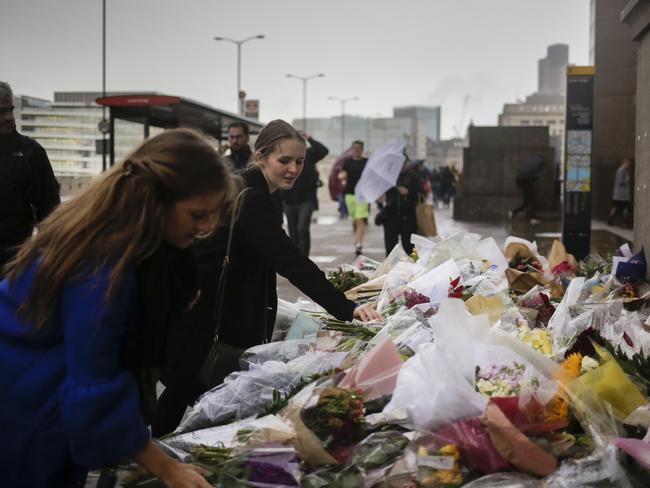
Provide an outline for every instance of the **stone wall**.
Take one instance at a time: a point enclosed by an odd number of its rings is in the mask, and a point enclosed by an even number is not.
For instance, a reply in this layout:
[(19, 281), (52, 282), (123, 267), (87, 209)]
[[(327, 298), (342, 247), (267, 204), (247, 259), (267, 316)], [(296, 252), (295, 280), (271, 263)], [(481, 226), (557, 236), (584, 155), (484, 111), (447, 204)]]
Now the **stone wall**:
[(495, 221), (506, 220), (508, 211), (518, 206), (522, 201), (521, 192), (515, 181), (519, 164), (532, 156), (542, 156), (547, 163), (540, 174), (536, 185), (538, 218), (560, 218), (559, 198), (554, 189), (554, 150), (550, 145), (547, 127), (474, 127), (469, 127), (469, 147), (464, 149), (463, 173), (459, 182), (458, 192), (454, 204), (454, 220), (479, 221), (486, 220)]
[(595, 17), (594, 61), (596, 72), (594, 80), (594, 117), (592, 147), (592, 218), (606, 220), (611, 207), (614, 176), (621, 158), (634, 158), (635, 120), (635, 108), (634, 101), (636, 86), (635, 68), (636, 64), (636, 47), (630, 32), (630, 27), (620, 22), (621, 12), (627, 0), (596, 0), (593, 5)]
[[(635, 185), (634, 192), (636, 212), (634, 218), (634, 246), (637, 251), (644, 245), (646, 252), (646, 259), (650, 259), (650, 220), (648, 216), (650, 212), (650, 1), (629, 1), (622, 13), (622, 20), (630, 26), (632, 37), (637, 44), (636, 77), (636, 121), (635, 154), (636, 163), (635, 168)], [(650, 279), (650, 266), (647, 273)]]

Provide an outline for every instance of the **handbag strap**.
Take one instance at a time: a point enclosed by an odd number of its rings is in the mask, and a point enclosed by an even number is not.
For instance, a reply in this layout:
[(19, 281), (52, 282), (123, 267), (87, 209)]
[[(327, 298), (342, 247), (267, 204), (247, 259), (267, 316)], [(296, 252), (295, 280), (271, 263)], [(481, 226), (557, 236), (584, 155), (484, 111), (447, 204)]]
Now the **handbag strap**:
[(213, 315), (216, 324), (215, 326), (214, 343), (217, 343), (221, 326), (221, 321), (228, 269), (230, 264), (230, 255), (234, 228), (240, 212), (244, 194), (251, 188), (247, 187), (240, 191), (234, 201), (232, 214), (230, 222), (225, 255), (222, 263), (222, 267), (219, 279), (217, 291), (217, 298), (213, 311)]

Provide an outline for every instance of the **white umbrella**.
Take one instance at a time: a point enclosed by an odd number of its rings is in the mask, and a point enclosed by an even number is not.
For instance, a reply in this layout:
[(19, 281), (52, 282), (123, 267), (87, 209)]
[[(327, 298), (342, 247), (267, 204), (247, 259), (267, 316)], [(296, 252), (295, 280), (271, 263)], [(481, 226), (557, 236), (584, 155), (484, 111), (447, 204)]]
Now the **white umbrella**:
[(395, 141), (381, 146), (375, 151), (368, 161), (356, 186), (355, 193), (355, 198), (360, 202), (373, 202), (396, 184), (397, 180), (405, 159), (404, 152), (405, 142), (401, 141)]

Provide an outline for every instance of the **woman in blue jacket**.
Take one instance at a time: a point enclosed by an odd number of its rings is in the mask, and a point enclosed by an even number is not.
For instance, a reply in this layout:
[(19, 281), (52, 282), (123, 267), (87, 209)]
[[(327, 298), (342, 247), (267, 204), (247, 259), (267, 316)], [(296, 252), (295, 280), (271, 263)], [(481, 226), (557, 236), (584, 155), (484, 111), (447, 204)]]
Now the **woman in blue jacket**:
[(7, 278), (0, 283), (0, 390), (4, 396), (0, 406), (0, 485), (7, 487), (58, 487), (83, 486), (88, 468), (114, 464), (129, 456), (171, 487), (210, 487), (194, 466), (182, 464), (165, 455), (150, 439), (150, 433), (141, 413), (144, 406), (143, 372), (163, 366), (168, 317), (190, 304), (196, 291), (189, 249), (195, 237), (211, 233), (221, 208), (230, 200), (234, 189), (233, 177), (211, 145), (192, 131), (178, 129), (162, 133), (144, 142), (121, 164), (104, 174), (82, 193), (60, 206), (39, 227), (38, 233), (21, 247), (17, 256), (6, 268)]

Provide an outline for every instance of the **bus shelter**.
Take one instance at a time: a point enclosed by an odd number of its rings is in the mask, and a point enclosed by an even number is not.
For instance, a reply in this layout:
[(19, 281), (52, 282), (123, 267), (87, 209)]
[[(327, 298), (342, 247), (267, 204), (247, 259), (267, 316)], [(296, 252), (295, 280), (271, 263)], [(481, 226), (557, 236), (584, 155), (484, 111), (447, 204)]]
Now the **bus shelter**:
[(183, 127), (197, 130), (213, 138), (220, 144), (222, 140), (227, 139), (227, 126), (234, 122), (242, 122), (248, 124), (251, 134), (257, 134), (263, 126), (259, 121), (244, 117), (185, 98), (156, 93), (146, 94), (139, 93), (101, 97), (96, 99), (96, 103), (109, 108), (109, 119), (100, 124), (100, 130), (109, 138), (104, 140), (102, 151), (109, 156), (110, 166), (123, 157), (142, 140), (166, 129)]

